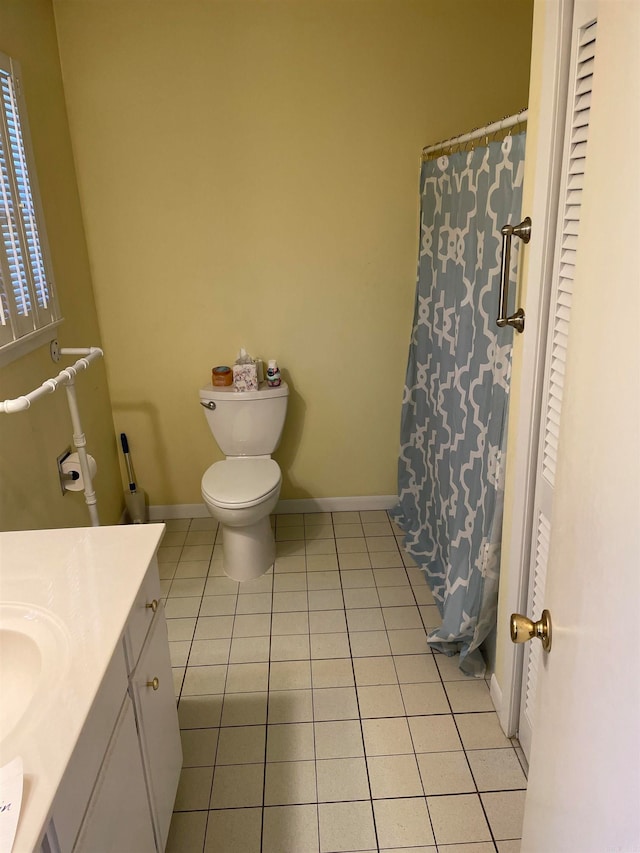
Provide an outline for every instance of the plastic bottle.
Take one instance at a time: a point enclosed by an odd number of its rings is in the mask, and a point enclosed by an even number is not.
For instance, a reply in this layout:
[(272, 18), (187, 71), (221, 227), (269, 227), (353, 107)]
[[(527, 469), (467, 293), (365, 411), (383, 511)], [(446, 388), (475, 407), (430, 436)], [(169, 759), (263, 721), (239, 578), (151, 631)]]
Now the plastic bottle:
[(267, 382), (270, 387), (277, 387), (281, 385), (281, 375), (276, 360), (268, 360), (268, 366), (266, 375), (267, 377)]

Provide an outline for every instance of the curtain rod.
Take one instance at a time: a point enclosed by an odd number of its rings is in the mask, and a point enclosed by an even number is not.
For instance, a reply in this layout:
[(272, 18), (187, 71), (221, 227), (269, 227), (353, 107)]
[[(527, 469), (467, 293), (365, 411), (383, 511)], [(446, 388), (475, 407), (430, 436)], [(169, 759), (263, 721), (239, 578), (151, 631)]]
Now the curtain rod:
[(462, 144), (499, 131), (505, 130), (518, 124), (525, 123), (528, 117), (528, 109), (526, 108), (513, 115), (487, 125), (483, 127), (477, 128), (468, 133), (439, 142), (433, 145), (423, 148), (422, 155), (428, 155), (452, 146)]

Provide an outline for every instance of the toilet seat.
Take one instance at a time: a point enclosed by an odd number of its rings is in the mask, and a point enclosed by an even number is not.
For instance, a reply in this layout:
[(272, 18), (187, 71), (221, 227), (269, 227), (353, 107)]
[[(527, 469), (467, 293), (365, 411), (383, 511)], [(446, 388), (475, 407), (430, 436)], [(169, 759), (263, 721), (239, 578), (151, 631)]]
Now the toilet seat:
[(281, 485), (281, 473), (278, 465), (272, 458), (255, 458), (239, 457), (215, 463), (207, 469), (202, 479), (202, 492), (205, 499), (218, 506), (231, 509), (239, 509), (253, 506), (261, 502)]

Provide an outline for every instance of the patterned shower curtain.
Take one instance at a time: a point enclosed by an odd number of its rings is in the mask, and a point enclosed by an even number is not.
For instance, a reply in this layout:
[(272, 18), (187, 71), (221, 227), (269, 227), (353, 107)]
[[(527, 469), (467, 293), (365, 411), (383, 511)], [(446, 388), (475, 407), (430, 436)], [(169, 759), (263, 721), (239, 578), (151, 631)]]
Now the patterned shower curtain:
[[(470, 675), (481, 676), (486, 669), (479, 647), (495, 624), (503, 508), (504, 464), (513, 328), (497, 328), (502, 225), (519, 223), (526, 134), (519, 134), (474, 150), (424, 162), (421, 174), (421, 236), (414, 318), (401, 417), (401, 445), (398, 470), (399, 503), (393, 514), (405, 533), (405, 546), (425, 574), (442, 617), (442, 626), (429, 633), (429, 645), (450, 655), (460, 652), (460, 668)], [(510, 290), (512, 314), (519, 240), (512, 241)]]

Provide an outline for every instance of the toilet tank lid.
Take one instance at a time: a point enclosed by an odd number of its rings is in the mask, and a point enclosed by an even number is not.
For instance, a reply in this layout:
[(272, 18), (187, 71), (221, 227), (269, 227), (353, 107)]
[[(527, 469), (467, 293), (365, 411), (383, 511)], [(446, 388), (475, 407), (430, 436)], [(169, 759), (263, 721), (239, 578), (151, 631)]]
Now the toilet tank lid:
[(281, 474), (278, 464), (271, 458), (238, 457), (215, 463), (205, 472), (202, 481), (202, 490), (213, 502), (231, 507), (255, 503), (275, 489), (281, 481)]
[(223, 401), (236, 398), (240, 401), (255, 400), (270, 398), (275, 397), (288, 396), (289, 390), (287, 383), (283, 382), (277, 387), (268, 386), (267, 381), (261, 383), (259, 389), (255, 391), (236, 392), (233, 386), (214, 386), (210, 384), (203, 386), (200, 390), (200, 399)]

